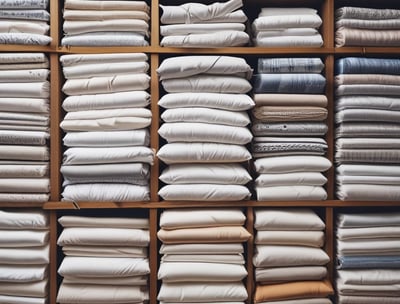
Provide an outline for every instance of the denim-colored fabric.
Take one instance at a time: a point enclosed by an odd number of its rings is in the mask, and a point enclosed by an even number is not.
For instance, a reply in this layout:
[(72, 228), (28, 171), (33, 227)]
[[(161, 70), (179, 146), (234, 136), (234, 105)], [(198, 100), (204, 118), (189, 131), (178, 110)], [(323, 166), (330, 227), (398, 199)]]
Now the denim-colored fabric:
[(349, 57), (345, 57), (347, 58), (342, 58), (336, 61), (336, 74), (383, 74), (400, 75), (400, 59), (389, 59), (369, 58)]
[(385, 269), (396, 268), (396, 269), (400, 268), (400, 256), (341, 256), (337, 258), (337, 269), (360, 269), (381, 268)]
[(258, 73), (321, 73), (324, 67), (323, 61), (319, 58), (258, 58)]

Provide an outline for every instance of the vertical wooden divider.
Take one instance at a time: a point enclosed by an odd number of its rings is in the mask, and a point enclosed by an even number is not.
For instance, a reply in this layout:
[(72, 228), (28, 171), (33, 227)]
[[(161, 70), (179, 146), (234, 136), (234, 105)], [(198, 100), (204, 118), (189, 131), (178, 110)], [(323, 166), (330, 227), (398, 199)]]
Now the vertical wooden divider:
[(49, 240), (50, 244), (50, 255), (49, 260), (50, 258), (49, 271), (49, 304), (56, 304), (57, 290), (57, 233), (57, 211), (53, 210), (45, 212), (49, 212), (50, 220), (50, 236)]
[(56, 202), (60, 200), (61, 186), (61, 177), (60, 173), (61, 157), (61, 134), (59, 126), (61, 117), (61, 85), (60, 83), (61, 79), (58, 54), (56, 53), (51, 53), (50, 56), (50, 128), (50, 183), (51, 187), (50, 192), (50, 201)]
[(60, 30), (59, 30), (61, 22), (60, 17), (60, 9), (59, 9), (61, 1), (55, 0), (51, 1), (49, 1), (50, 5), (50, 36), (52, 39), (51, 44), (50, 42), (50, 47), (55, 50), (58, 48)]
[(149, 304), (157, 304), (157, 298), (158, 286), (157, 282), (158, 260), (158, 244), (157, 240), (158, 216), (158, 208), (153, 208), (149, 210), (149, 226), (150, 224), (149, 230), (150, 234), (149, 257), (150, 270), (149, 283)]
[(324, 47), (327, 48), (331, 48), (333, 51), (334, 45), (334, 32), (335, 28), (334, 5), (334, 0), (324, 0), (322, 8), (321, 16), (323, 21), (322, 33), (324, 41)]
[(159, 1), (157, 0), (151, 0), (151, 20), (150, 18), (151, 26), (151, 32), (150, 43), (151, 47), (158, 47), (159, 45), (159, 27), (160, 23), (159, 14)]
[(248, 298), (247, 302), (248, 304), (252, 304), (253, 302), (253, 296), (255, 287), (254, 276), (253, 258), (254, 252), (254, 236), (255, 238), (254, 231), (254, 211), (252, 207), (247, 207), (246, 212), (246, 216), (247, 220), (246, 223), (246, 227), (247, 231), (251, 234), (251, 238), (248, 240), (247, 245), (247, 269), (248, 273), (246, 285), (247, 290), (248, 294)]
[(335, 256), (333, 248), (334, 242), (334, 209), (331, 207), (326, 207), (325, 210), (325, 226), (326, 224), (325, 233), (325, 248), (324, 248), (326, 252), (330, 258), (330, 261), (327, 266), (328, 274), (328, 275), (327, 279), (331, 282), (333, 283), (333, 275)]
[(325, 60), (326, 78), (326, 95), (328, 99), (328, 108), (327, 106), (328, 114), (327, 123), (328, 127), (328, 131), (326, 137), (327, 142), (328, 146), (327, 153), (327, 157), (332, 163), (332, 167), (328, 170), (327, 175), (328, 180), (327, 184), (327, 188), (328, 200), (333, 200), (335, 197), (335, 168), (334, 164), (335, 148), (335, 122), (334, 115), (335, 117), (334, 96), (334, 55), (328, 55)]

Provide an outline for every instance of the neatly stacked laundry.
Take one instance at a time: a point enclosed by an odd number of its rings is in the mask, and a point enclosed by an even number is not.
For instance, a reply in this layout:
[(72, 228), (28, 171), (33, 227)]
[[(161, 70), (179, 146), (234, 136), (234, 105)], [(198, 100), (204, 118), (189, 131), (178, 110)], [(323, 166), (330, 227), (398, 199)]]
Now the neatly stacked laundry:
[(50, 188), (49, 177), (49, 150), (48, 146), (49, 134), (49, 108), (50, 84), (48, 80), (49, 74), (49, 63), (47, 57), (42, 53), (0, 53), (0, 60), (0, 194), (0, 202), (27, 202), (38, 203), (48, 201)]
[(357, 214), (349, 213), (339, 213), (337, 219), (337, 245), (338, 263), (337, 282), (338, 304), (367, 304), (386, 303), (393, 304), (400, 303), (400, 293), (398, 287), (400, 283), (400, 213), (396, 212), (386, 213), (381, 213), (376, 213)]
[(49, 240), (49, 227), (48, 218), (42, 211), (0, 211), (0, 303), (28, 303), (43, 304), (47, 303), (48, 289)]
[(46, 45), (50, 43), (51, 39), (49, 36), (49, 23), (50, 15), (46, 9), (47, 9), (49, 2), (48, 0), (33, 0), (29, 1), (11, 0), (0, 1), (0, 44), (12, 44), (35, 45)]
[(145, 1), (138, 1), (126, 0), (122, 1), (116, 0), (101, 0), (97, 1), (85, 0), (65, 0), (63, 13), (64, 21), (63, 28), (65, 35), (61, 42), (65, 46), (148, 46), (147, 38), (149, 35), (149, 13), (150, 9), (148, 5)]
[(65, 256), (58, 270), (59, 274), (63, 277), (63, 281), (58, 292), (57, 303), (111, 303), (136, 303), (140, 304), (144, 303), (149, 299), (148, 290), (148, 276), (150, 272), (147, 254), (147, 248), (150, 240), (148, 228), (149, 224), (147, 219), (139, 218), (62, 216), (58, 221), (64, 228), (58, 240), (58, 245), (62, 247)]
[(249, 37), (245, 30), (245, 23), (248, 19), (241, 8), (243, 5), (242, 0), (230, 0), (224, 3), (217, 2), (207, 5), (200, 3), (187, 3), (177, 6), (172, 6), (160, 5), (162, 10), (160, 32), (162, 37), (161, 46), (170, 47), (224, 47), (241, 46), (246, 45), (249, 41)]
[(264, 303), (329, 304), (333, 303), (327, 297), (333, 294), (332, 284), (326, 279), (327, 273), (326, 265), (330, 260), (329, 256), (323, 251), (325, 224), (312, 209), (287, 209), (259, 209), (255, 211), (256, 246), (253, 260), (255, 267), (255, 279), (257, 283), (254, 299), (254, 303)]
[(328, 197), (323, 186), (327, 181), (322, 173), (331, 167), (330, 161), (324, 156), (327, 144), (323, 137), (327, 130), (325, 120), (327, 116), (327, 99), (324, 93), (326, 79), (321, 73), (324, 67), (323, 62), (318, 58), (259, 58), (258, 63), (258, 73), (254, 77), (254, 99), (256, 106), (253, 110), (254, 121), (252, 126), (254, 137), (252, 150), (255, 161), (255, 171), (260, 174), (256, 180), (255, 186), (258, 200), (323, 200)]
[(251, 236), (243, 226), (246, 218), (242, 211), (238, 209), (173, 209), (162, 212), (160, 219), (161, 230), (157, 234), (163, 244), (160, 250), (162, 257), (158, 277), (162, 282), (158, 297), (160, 304), (184, 303), (231, 304), (243, 304), (248, 296), (246, 289), (242, 281), (248, 274), (244, 265), (243, 248), (243, 242), (247, 241)]
[(64, 155), (61, 171), (64, 177), (64, 189), (63, 200), (82, 201), (142, 201), (149, 200), (149, 190), (148, 183), (150, 171), (149, 167), (153, 160), (153, 152), (149, 147), (149, 136), (148, 127), (151, 123), (151, 112), (147, 107), (151, 98), (146, 91), (149, 86), (147, 55), (140, 53), (120, 54), (65, 55), (60, 58), (66, 80), (62, 91), (69, 96), (63, 101), (63, 108), (67, 112), (61, 124), (61, 128), (67, 133), (64, 138), (64, 144), (67, 148)]
[(322, 20), (318, 14), (317, 10), (310, 8), (298, 8), (266, 7), (261, 9), (261, 11), (258, 16), (253, 22), (252, 27), (254, 37), (253, 39), (256, 46), (267, 47), (321, 47), (323, 44), (323, 39), (318, 29), (322, 24)]
[(339, 124), (336, 133), (337, 139), (336, 143), (337, 181), (338, 185), (337, 196), (342, 200), (400, 200), (399, 186), (400, 182), (400, 166), (396, 165), (400, 160), (400, 74), (400, 59), (356, 58), (350, 57), (340, 59), (336, 63), (336, 76), (335, 80), (336, 88), (336, 123)]
[(158, 151), (158, 157), (169, 166), (161, 173), (160, 180), (167, 184), (159, 190), (159, 195), (166, 200), (174, 200), (223, 201), (243, 200), (249, 198), (250, 193), (245, 184), (251, 180), (249, 173), (240, 163), (248, 161), (251, 156), (245, 145), (251, 141), (252, 135), (247, 126), (250, 122), (250, 118), (245, 111), (255, 104), (246, 93), (252, 89), (248, 80), (253, 72), (244, 59), (235, 57), (221, 56), (186, 56), (171, 58), (164, 60), (157, 71), (164, 89), (168, 93), (160, 99), (159, 105), (166, 109), (161, 116), (164, 122), (158, 133), (168, 142)]
[(396, 9), (382, 9), (358, 7), (349, 7), (347, 6), (337, 9), (335, 13), (336, 21), (336, 30), (335, 39), (337, 47), (348, 46), (400, 46), (400, 10)]

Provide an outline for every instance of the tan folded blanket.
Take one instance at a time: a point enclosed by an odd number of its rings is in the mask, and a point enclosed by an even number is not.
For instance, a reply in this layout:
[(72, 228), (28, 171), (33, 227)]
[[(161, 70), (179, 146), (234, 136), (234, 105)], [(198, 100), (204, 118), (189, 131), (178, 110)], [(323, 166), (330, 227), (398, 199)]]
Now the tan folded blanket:
[(149, 14), (143, 11), (127, 10), (128, 11), (122, 10), (98, 11), (84, 10), (75, 10), (65, 9), (63, 14), (64, 20), (89, 21), (99, 21), (115, 19), (132, 19), (148, 21), (150, 20)]
[(64, 6), (65, 9), (89, 10), (109, 11), (112, 10), (124, 10), (143, 11), (149, 13), (151, 8), (147, 5), (145, 1), (102, 1), (80, 0), (66, 0)]
[(320, 107), (289, 107), (267, 106), (261, 106), (253, 109), (253, 113), (254, 117), (261, 121), (271, 122), (290, 121), (321, 121), (327, 118), (327, 109)]
[(344, 27), (348, 28), (369, 29), (379, 30), (390, 29), (400, 29), (400, 19), (373, 20), (353, 19), (340, 19), (336, 21), (336, 26), (337, 28)]
[(238, 226), (227, 226), (225, 227), (194, 228), (186, 229), (166, 230), (162, 229), (157, 233), (158, 237), (163, 243), (167, 244), (190, 243), (227, 243), (244, 242), (248, 240), (251, 236), (249, 232), (245, 228)]
[(400, 85), (400, 76), (396, 75), (373, 74), (342, 74), (335, 77), (335, 85), (337, 86), (341, 85), (358, 84), (373, 84), (378, 85), (376, 84), (389, 85)]
[(335, 37), (336, 45), (337, 47), (348, 46), (400, 46), (400, 30), (384, 30), (386, 31), (376, 30), (355, 29), (347, 28), (339, 28), (336, 32)]
[(275, 301), (295, 299), (313, 298), (317, 298), (326, 297), (334, 294), (334, 292), (331, 283), (327, 281), (306, 281), (302, 282), (298, 282), (278, 284), (268, 285), (257, 285), (254, 298), (254, 303), (260, 303), (268, 301)]
[(303, 106), (322, 107), (326, 107), (328, 102), (326, 95), (310, 94), (254, 94), (253, 99), (257, 106)]

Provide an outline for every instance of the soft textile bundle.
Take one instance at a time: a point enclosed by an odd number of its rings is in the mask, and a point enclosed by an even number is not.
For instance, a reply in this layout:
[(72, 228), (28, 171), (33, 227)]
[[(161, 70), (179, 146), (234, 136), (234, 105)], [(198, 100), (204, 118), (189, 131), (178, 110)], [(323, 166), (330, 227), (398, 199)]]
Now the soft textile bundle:
[(340, 47), (345, 46), (400, 46), (400, 10), (392, 9), (381, 9), (357, 7), (346, 6), (337, 9), (335, 13), (336, 17), (336, 31), (335, 36), (336, 46)]
[(340, 59), (336, 62), (337, 74), (335, 78), (336, 92), (336, 123), (338, 123), (336, 147), (337, 177), (337, 196), (342, 200), (398, 200), (400, 196), (398, 189), (400, 175), (398, 166), (392, 166), (399, 161), (400, 149), (398, 138), (400, 134), (400, 126), (398, 122), (400, 100), (396, 92), (400, 87), (398, 80), (400, 79), (400, 61), (395, 59), (363, 58), (348, 57)]
[(64, 177), (64, 186), (63, 199), (75, 201), (142, 201), (149, 200), (148, 182), (150, 173), (150, 166), (153, 161), (153, 151), (148, 147), (150, 142), (148, 127), (151, 122), (151, 112), (147, 107), (150, 101), (150, 96), (147, 92), (149, 82), (147, 56), (141, 53), (120, 54), (65, 55), (60, 58), (66, 80), (63, 90), (68, 96), (63, 103), (63, 108), (68, 112), (61, 123), (61, 128), (65, 131), (64, 144), (67, 148), (65, 152), (61, 171)]
[(331, 164), (324, 156), (327, 146), (326, 140), (317, 137), (325, 135), (327, 128), (325, 122), (327, 115), (327, 99), (324, 94), (326, 78), (320, 74), (325, 66), (320, 58), (259, 58), (258, 63), (258, 73), (254, 77), (254, 100), (257, 106), (252, 110), (255, 120), (252, 128), (254, 136), (252, 148), (256, 172), (260, 174), (256, 180), (255, 185), (258, 200), (323, 200), (328, 197), (323, 187), (327, 180), (322, 173), (330, 168)]
[(131, 0), (125, 1), (111, 0), (113, 1), (103, 0), (98, 1), (78, 0), (65, 0), (63, 14), (64, 20), (63, 28), (65, 36), (61, 39), (61, 44), (65, 46), (148, 46), (149, 29), (150, 9), (148, 5), (145, 1), (137, 1)]
[(0, 5), (0, 44), (12, 44), (35, 45), (48, 45), (52, 40), (49, 36), (49, 25), (50, 15), (47, 10), (50, 1), (46, 0), (21, 1), (15, 0), (10, 0), (6, 1), (2, 1)]
[(318, 303), (332, 303), (326, 297), (334, 293), (331, 284), (327, 279), (327, 269), (325, 265), (330, 261), (329, 257), (321, 247), (324, 245), (324, 234), (325, 224), (312, 209), (288, 209), (256, 209), (255, 214), (255, 221), (254, 226), (256, 230), (255, 247), (255, 254), (253, 258), (253, 263), (255, 267), (255, 279), (257, 283), (254, 299), (254, 303), (280, 303), (280, 301), (292, 301), (303, 300), (307, 303), (314, 300), (319, 299)]
[(49, 253), (49, 221), (47, 216), (43, 212), (33, 211), (20, 212), (14, 211), (0, 211), (0, 301), (3, 303), (47, 303), (48, 299), (48, 275)]
[(336, 220), (337, 224), (337, 233), (336, 233), (338, 256), (337, 269), (337, 282), (338, 304), (376, 303), (380, 301), (383, 303), (398, 303), (398, 287), (400, 283), (399, 269), (400, 251), (399, 243), (400, 233), (400, 214), (395, 212), (393, 213), (367, 213), (363, 214), (343, 213), (339, 213)]
[(140, 304), (146, 302), (149, 296), (147, 286), (150, 270), (147, 255), (147, 249), (149, 242), (148, 220), (143, 218), (122, 218), (63, 216), (58, 221), (64, 228), (58, 240), (58, 245), (62, 247), (65, 256), (58, 270), (59, 274), (63, 277), (63, 281), (58, 292), (57, 303), (136, 303)]
[(159, 105), (165, 109), (161, 116), (164, 122), (159, 131), (160, 136), (166, 140), (167, 144), (161, 147), (158, 153), (158, 157), (169, 166), (161, 173), (160, 180), (166, 184), (158, 193), (164, 200), (221, 201), (235, 201), (249, 199), (250, 193), (245, 185), (252, 179), (249, 173), (240, 163), (247, 161), (252, 157), (245, 146), (251, 141), (252, 135), (247, 126), (250, 122), (249, 115), (244, 111), (251, 108), (255, 104), (246, 93), (252, 88), (248, 80), (252, 74), (252, 70), (243, 58), (223, 56), (185, 56), (171, 58), (164, 60), (157, 71), (163, 87), (167, 93), (159, 101)]
[(48, 80), (49, 74), (49, 62), (44, 53), (1, 53), (0, 58), (0, 188), (0, 202), (15, 202), (38, 203), (48, 201), (50, 188), (49, 175), (49, 108), (50, 84)]
[(310, 8), (284, 8), (266, 7), (261, 9), (261, 11), (258, 16), (254, 21), (252, 25), (253, 35), (254, 35), (253, 40), (256, 46), (267, 47), (321, 47), (323, 44), (323, 40), (321, 35), (318, 30), (322, 23), (322, 20), (319, 16), (317, 10)]
[(242, 281), (247, 275), (243, 253), (243, 247), (241, 243), (247, 241), (251, 236), (243, 226), (246, 219), (241, 209), (172, 209), (162, 212), (160, 219), (160, 229), (157, 236), (163, 243), (159, 253), (163, 254), (157, 278), (163, 281), (158, 296), (159, 303), (212, 303), (217, 302), (222, 304), (227, 303), (244, 303), (248, 295)]
[(245, 30), (245, 23), (248, 19), (241, 8), (243, 5), (242, 0), (230, 0), (224, 3), (216, 2), (209, 5), (198, 3), (186, 3), (181, 5), (175, 6), (160, 5), (162, 10), (160, 32), (162, 39), (160, 45), (167, 47), (224, 47), (241, 46), (246, 45), (249, 41), (249, 37)]

